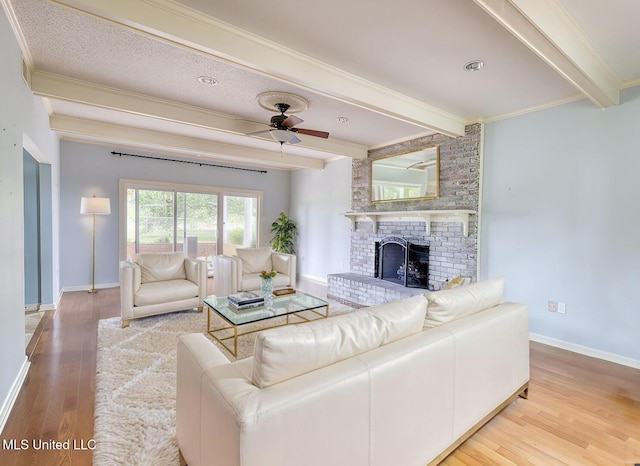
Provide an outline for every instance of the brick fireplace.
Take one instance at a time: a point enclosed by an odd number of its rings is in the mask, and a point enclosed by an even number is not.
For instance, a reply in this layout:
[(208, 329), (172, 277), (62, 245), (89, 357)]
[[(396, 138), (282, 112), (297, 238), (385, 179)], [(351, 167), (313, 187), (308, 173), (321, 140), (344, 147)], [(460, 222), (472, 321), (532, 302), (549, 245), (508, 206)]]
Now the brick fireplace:
[[(388, 237), (397, 237), (414, 244), (428, 245), (428, 290), (440, 290), (450, 280), (462, 275), (476, 281), (477, 265), (477, 220), (480, 159), (479, 155), (481, 124), (468, 125), (464, 136), (454, 138), (438, 134), (370, 151), (367, 159), (352, 161), (352, 211), (344, 215), (352, 220), (352, 228), (350, 254), (350, 274), (329, 274), (328, 279), (328, 295), (334, 299), (354, 305), (372, 305), (425, 292), (425, 289), (409, 287), (383, 280), (378, 275), (376, 259), (376, 244)], [(440, 145), (440, 197), (432, 200), (375, 203), (371, 201), (370, 184), (371, 160), (378, 157)]]
[(405, 287), (424, 288), (428, 288), (429, 266), (429, 246), (425, 244), (417, 244), (397, 236), (388, 236), (375, 243), (375, 267), (376, 277)]

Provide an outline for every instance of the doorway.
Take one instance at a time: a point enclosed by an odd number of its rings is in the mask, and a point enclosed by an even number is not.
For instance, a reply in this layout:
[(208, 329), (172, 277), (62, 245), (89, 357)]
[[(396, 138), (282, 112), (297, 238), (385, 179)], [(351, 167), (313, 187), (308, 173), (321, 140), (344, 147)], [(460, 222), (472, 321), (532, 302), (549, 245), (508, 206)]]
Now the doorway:
[(23, 150), (23, 191), (24, 213), (24, 253), (25, 323), (26, 346), (29, 342), (30, 336), (35, 330), (44, 310), (43, 304), (53, 304), (53, 267), (52, 202), (52, 188), (51, 165), (39, 163), (28, 151)]

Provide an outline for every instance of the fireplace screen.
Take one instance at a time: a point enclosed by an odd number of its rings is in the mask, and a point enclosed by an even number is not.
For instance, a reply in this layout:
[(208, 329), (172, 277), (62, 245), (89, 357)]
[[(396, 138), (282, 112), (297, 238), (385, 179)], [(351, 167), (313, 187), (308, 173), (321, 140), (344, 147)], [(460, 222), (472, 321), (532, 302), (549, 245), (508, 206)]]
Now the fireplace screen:
[(387, 237), (376, 243), (376, 270), (378, 278), (407, 287), (411, 287), (428, 288), (428, 270), (429, 246), (416, 244), (410, 242), (400, 237)]

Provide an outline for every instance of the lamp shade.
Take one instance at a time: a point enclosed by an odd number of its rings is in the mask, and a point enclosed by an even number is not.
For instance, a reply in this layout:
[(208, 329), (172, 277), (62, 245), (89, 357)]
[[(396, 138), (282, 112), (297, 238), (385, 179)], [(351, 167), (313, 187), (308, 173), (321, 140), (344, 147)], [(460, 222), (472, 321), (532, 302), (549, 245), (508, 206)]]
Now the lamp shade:
[(87, 197), (81, 197), (81, 208), (80, 210), (81, 214), (86, 214), (107, 215), (111, 214), (110, 205), (110, 198), (99, 198), (94, 196), (89, 198)]

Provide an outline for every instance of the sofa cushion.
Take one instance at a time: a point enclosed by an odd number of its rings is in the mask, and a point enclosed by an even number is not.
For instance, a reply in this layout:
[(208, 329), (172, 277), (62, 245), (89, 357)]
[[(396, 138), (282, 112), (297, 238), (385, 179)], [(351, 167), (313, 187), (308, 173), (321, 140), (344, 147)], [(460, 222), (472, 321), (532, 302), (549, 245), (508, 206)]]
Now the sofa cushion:
[(503, 299), (504, 285), (504, 278), (497, 278), (474, 283), (464, 286), (427, 293), (426, 296), (428, 302), (427, 313), (427, 317), (425, 323), (425, 327), (434, 327), (439, 325), (495, 306), (501, 303)]
[(236, 252), (238, 258), (242, 260), (243, 270), (243, 274), (258, 273), (264, 270), (268, 271), (273, 270), (271, 256), (272, 252), (270, 248), (266, 247), (264, 248), (239, 248)]
[(134, 306), (142, 306), (162, 303), (179, 301), (193, 298), (198, 296), (199, 290), (198, 286), (194, 283), (190, 281), (182, 279), (157, 282), (150, 282), (142, 284), (134, 296)]
[(360, 310), (338, 316), (302, 324), (282, 327), (261, 332), (257, 335), (254, 346), (254, 359), (252, 381), (258, 388), (263, 388), (334, 363), (421, 331), (425, 317), (427, 301), (420, 295), (411, 298)]
[(185, 255), (181, 252), (173, 253), (141, 253), (135, 256), (134, 260), (141, 269), (141, 282), (145, 283), (170, 280), (182, 279), (186, 279), (186, 274), (184, 266)]

